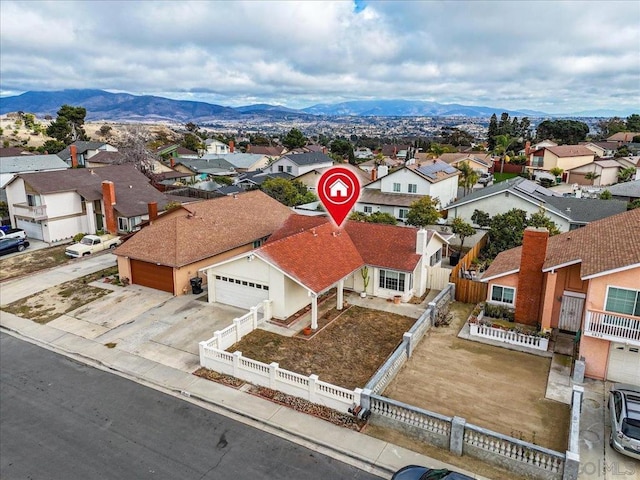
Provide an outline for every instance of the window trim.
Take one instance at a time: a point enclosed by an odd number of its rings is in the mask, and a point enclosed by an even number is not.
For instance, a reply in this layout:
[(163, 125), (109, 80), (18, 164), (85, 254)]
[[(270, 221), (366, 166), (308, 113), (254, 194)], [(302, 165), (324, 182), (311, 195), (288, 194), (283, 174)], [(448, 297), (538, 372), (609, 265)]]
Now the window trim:
[[(410, 288), (410, 275), (405, 272), (389, 269), (379, 269), (378, 282), (378, 286), (383, 289), (395, 292), (400, 292), (405, 293), (408, 284)], [(387, 280), (395, 280), (391, 277), (387, 277), (387, 273), (397, 274), (397, 280), (396, 278), (398, 288), (392, 288), (387, 285)]]
[[(409, 183), (408, 186), (408, 190), (407, 188), (408, 193), (412, 193), (416, 194), (417, 192), (417, 184), (415, 184)], [(412, 188), (413, 186), (413, 190)]]
[(367, 205), (366, 204), (363, 208), (363, 212), (367, 214), (369, 214), (373, 213), (373, 206)]
[[(117, 219), (118, 227), (118, 231), (128, 232), (130, 231), (130, 227), (129, 218), (125, 217), (120, 217), (120, 215)], [(125, 228), (121, 228), (121, 221), (124, 221), (125, 225)]]
[[(490, 291), (490, 302), (496, 304), (512, 306), (515, 306), (516, 298), (516, 288), (509, 286), (497, 284), (492, 284)], [(504, 289), (508, 289), (513, 291), (513, 299), (512, 303), (504, 301)], [(493, 297), (494, 297), (493, 290), (496, 286), (503, 289), (502, 295), (501, 296), (502, 300), (494, 300)]]
[(395, 193), (400, 193), (401, 191), (401, 183), (393, 182), (392, 187), (392, 191)]
[[(407, 221), (406, 220), (408, 217), (409, 209), (407, 208), (399, 208), (398, 211), (398, 218), (403, 221)], [(404, 212), (404, 217), (403, 215)]]

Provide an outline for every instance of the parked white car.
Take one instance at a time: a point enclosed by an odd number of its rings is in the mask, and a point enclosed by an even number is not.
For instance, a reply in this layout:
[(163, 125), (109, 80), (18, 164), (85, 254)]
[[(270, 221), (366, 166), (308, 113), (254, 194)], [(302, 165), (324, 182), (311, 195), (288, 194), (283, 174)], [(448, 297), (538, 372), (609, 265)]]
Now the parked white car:
[(76, 258), (83, 256), (87, 256), (93, 253), (109, 249), (113, 249), (121, 243), (120, 237), (112, 235), (105, 235), (101, 236), (93, 235), (86, 235), (77, 243), (72, 245), (65, 250), (65, 255)]

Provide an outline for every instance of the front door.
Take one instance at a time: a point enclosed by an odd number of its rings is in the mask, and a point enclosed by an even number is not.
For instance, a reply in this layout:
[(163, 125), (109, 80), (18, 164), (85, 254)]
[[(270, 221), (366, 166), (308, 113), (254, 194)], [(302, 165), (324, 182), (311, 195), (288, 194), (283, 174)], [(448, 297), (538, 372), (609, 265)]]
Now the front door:
[(572, 332), (576, 332), (580, 329), (585, 299), (583, 295), (570, 292), (565, 292), (562, 299), (559, 323), (559, 330), (562, 330)]

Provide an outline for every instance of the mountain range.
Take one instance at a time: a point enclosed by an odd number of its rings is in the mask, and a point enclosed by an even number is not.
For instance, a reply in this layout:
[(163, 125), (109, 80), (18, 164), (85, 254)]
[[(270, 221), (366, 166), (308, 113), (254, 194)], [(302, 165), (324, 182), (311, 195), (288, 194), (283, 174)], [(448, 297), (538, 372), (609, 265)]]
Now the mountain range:
[[(258, 104), (239, 107), (228, 107), (203, 102), (183, 100), (175, 100), (157, 96), (116, 93), (93, 89), (76, 89), (57, 91), (30, 91), (16, 96), (0, 97), (0, 114), (18, 111), (33, 113), (39, 116), (51, 115), (55, 116), (60, 106), (67, 104), (87, 108), (86, 120), (138, 121), (209, 122), (219, 120), (245, 120), (268, 119), (276, 120), (301, 118), (309, 120), (316, 116), (403, 117), (426, 116), (453, 117), (451, 116), (485, 118), (507, 112), (511, 116), (548, 117), (565, 115), (553, 115), (531, 110), (513, 110), (481, 106), (468, 106), (456, 104), (442, 104), (435, 102), (403, 100), (380, 100), (354, 101), (332, 104), (320, 104), (298, 110), (276, 105)], [(608, 116), (601, 110), (595, 115), (589, 115), (590, 111), (572, 116)], [(611, 115), (627, 116), (620, 112), (607, 112)]]

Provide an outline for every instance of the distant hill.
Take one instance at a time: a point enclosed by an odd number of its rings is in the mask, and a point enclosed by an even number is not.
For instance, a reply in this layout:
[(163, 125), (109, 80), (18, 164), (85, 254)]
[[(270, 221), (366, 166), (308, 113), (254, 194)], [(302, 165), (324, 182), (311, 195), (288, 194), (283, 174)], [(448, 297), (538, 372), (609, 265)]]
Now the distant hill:
[(399, 100), (384, 100), (354, 101), (332, 104), (319, 104), (299, 110), (277, 105), (261, 104), (250, 105), (234, 108), (202, 102), (182, 100), (174, 100), (162, 97), (146, 95), (142, 96), (91, 89), (47, 91), (31, 91), (17, 96), (7, 97), (0, 97), (0, 114), (17, 111), (31, 112), (39, 116), (50, 115), (54, 116), (62, 104), (86, 107), (87, 111), (87, 120), (142, 121), (206, 122), (225, 119), (232, 120), (250, 120), (308, 118), (312, 116), (395, 116), (399, 117), (420, 116), (433, 116), (488, 117), (495, 113), (498, 117), (503, 112), (507, 112), (510, 116), (549, 117), (571, 116), (578, 117), (612, 116), (608, 113), (624, 117), (631, 113), (603, 110), (561, 115), (552, 115), (532, 110), (524, 109), (519, 111), (500, 108), (480, 106), (470, 106), (423, 101)]
[(502, 112), (506, 112), (513, 116), (549, 116), (545, 113), (532, 111), (516, 111), (498, 108), (478, 106), (468, 106), (456, 104), (442, 104), (435, 102), (400, 100), (374, 100), (370, 101), (353, 101), (334, 104), (319, 104), (302, 110), (306, 112), (317, 115), (329, 115), (378, 116), (454, 116), (477, 117), (489, 117), (494, 113), (499, 116)]

